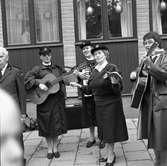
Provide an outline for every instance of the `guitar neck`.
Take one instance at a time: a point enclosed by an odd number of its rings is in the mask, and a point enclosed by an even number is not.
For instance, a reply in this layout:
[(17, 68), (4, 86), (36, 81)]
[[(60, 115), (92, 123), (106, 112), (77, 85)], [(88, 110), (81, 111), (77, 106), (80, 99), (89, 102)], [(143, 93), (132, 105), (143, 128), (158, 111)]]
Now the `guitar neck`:
[[(158, 43), (157, 42), (153, 42), (155, 43), (151, 46), (146, 55), (146, 57), (150, 57), (153, 51), (158, 45)], [(141, 63), (139, 67), (139, 75), (141, 73), (144, 67), (144, 62), (141, 62)]]
[(139, 67), (139, 72), (138, 70), (139, 75), (140, 75), (144, 67), (144, 62), (141, 62), (140, 66)]
[(53, 85), (63, 80), (67, 77), (69, 77), (69, 75), (73, 73), (70, 72), (72, 71), (68, 72), (58, 77), (56, 77), (56, 79), (50, 82), (52, 85)]

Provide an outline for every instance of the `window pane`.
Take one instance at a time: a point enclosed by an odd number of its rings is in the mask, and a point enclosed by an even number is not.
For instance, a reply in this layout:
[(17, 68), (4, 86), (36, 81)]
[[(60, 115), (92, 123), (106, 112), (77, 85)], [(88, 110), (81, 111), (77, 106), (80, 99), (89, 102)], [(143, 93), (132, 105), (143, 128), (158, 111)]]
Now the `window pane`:
[(55, 42), (59, 41), (59, 30), (58, 13), (58, 0), (34, 0), (35, 8), (35, 18), (36, 36), (37, 42)]
[(7, 0), (6, 3), (6, 14), (7, 28), (8, 42), (9, 46), (11, 43), (12, 45), (19, 44), (29, 44), (30, 42), (30, 30), (29, 23), (28, 6), (28, 0)]
[(98, 38), (102, 38), (102, 30), (101, 13), (101, 0), (78, 0), (77, 3), (77, 10), (78, 20), (79, 38), (81, 40), (85, 39)]
[(131, 37), (133, 36), (133, 32), (132, 15), (132, 0), (107, 0), (107, 9), (108, 13), (109, 29), (109, 36), (112, 37)]
[(152, 0), (152, 10), (153, 30), (159, 33), (160, 34), (167, 34), (167, 18), (166, 20), (167, 16), (167, 0), (163, 0), (163, 2), (160, 0)]

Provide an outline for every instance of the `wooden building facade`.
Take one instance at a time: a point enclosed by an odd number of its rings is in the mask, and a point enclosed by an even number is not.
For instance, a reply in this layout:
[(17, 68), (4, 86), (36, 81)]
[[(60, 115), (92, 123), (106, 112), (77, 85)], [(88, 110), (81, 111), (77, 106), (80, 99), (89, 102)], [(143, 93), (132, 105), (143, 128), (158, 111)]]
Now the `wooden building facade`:
[[(156, 31), (162, 36), (163, 42), (163, 46), (167, 49), (167, 0), (6, 0), (1, 0), (0, 23), (0, 44), (8, 49), (11, 63), (22, 68), (24, 72), (28, 71), (33, 66), (39, 63), (38, 48), (44, 46), (48, 46), (52, 48), (53, 59), (58, 65), (72, 67), (83, 61), (83, 59), (80, 48), (80, 45), (83, 40), (89, 40), (96, 44), (105, 44), (109, 49), (111, 53), (110, 56), (112, 62), (118, 65), (124, 79), (124, 89), (123, 94), (130, 94), (131, 90), (131, 84), (129, 77), (130, 72), (136, 68), (144, 51), (142, 40), (144, 34), (149, 31)], [(74, 97), (78, 95), (77, 90), (67, 86), (67, 96)]]

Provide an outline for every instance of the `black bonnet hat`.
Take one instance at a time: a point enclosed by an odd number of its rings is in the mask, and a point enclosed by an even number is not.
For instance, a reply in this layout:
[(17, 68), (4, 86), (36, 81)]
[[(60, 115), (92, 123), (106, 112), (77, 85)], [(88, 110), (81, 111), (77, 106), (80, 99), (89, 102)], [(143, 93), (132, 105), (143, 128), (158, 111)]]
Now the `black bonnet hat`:
[(81, 50), (82, 49), (86, 46), (93, 46), (91, 42), (89, 41), (85, 41), (81, 43), (83, 44), (80, 45)]
[(39, 55), (45, 55), (50, 53), (51, 51), (52, 50), (48, 47), (43, 47), (39, 48)]
[(104, 50), (109, 51), (109, 50), (106, 46), (98, 44), (96, 45), (95, 46), (91, 51), (92, 54), (94, 54), (94, 52), (100, 50)]

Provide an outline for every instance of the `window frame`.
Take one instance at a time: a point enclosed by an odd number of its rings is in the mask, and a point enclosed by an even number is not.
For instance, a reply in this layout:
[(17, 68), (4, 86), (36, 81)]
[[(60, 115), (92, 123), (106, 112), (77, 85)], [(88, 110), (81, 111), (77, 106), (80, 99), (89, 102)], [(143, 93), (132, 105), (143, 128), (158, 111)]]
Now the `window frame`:
[[(132, 18), (133, 26), (132, 24), (133, 32), (133, 36), (131, 37), (121, 37), (123, 36), (117, 37), (109, 37), (108, 33), (109, 35), (108, 14), (106, 8), (107, 8), (107, 4), (106, 1), (102, 0), (101, 1), (101, 5), (102, 5), (101, 9), (102, 23), (102, 28), (103, 38), (101, 39), (102, 38), (97, 38), (87, 39), (85, 40), (91, 41), (89, 40), (94, 41), (104, 41), (104, 42), (120, 40), (122, 41), (122, 40), (124, 41), (126, 39), (136, 39), (137, 37), (137, 26), (136, 9), (136, 0), (132, 0)], [(79, 39), (79, 30), (78, 26), (79, 22), (78, 24), (77, 9), (77, 1), (75, 0), (73, 0), (74, 16), (75, 36), (76, 42), (84, 41), (82, 40), (84, 39)]]
[(12, 44), (8, 44), (7, 28), (6, 11), (6, 7), (5, 9), (6, 4), (5, 0), (1, 0), (1, 6), (2, 16), (2, 20), (3, 38), (3, 42), (4, 46), (9, 47), (15, 47), (17, 48), (22, 47), (20, 48), (27, 47), (32, 47), (32, 45), (37, 47), (40, 46), (51, 46), (56, 44), (57, 45), (62, 45), (62, 26), (61, 9), (61, 4), (60, 0), (57, 0), (58, 6), (58, 12), (59, 34), (59, 41), (43, 42), (37, 42), (36, 38), (36, 34), (35, 29), (36, 31), (35, 24), (35, 17), (34, 4), (34, 0), (28, 0), (28, 9), (29, 13), (30, 35), (30, 43), (24, 44), (15, 44), (17, 45)]
[[(152, 5), (152, 0), (149, 0), (149, 7), (150, 5), (149, 13), (150, 27), (150, 31), (153, 31), (153, 21), (152, 12), (153, 14)], [(160, 34), (160, 35), (162, 38), (163, 39), (167, 39), (167, 34)]]

